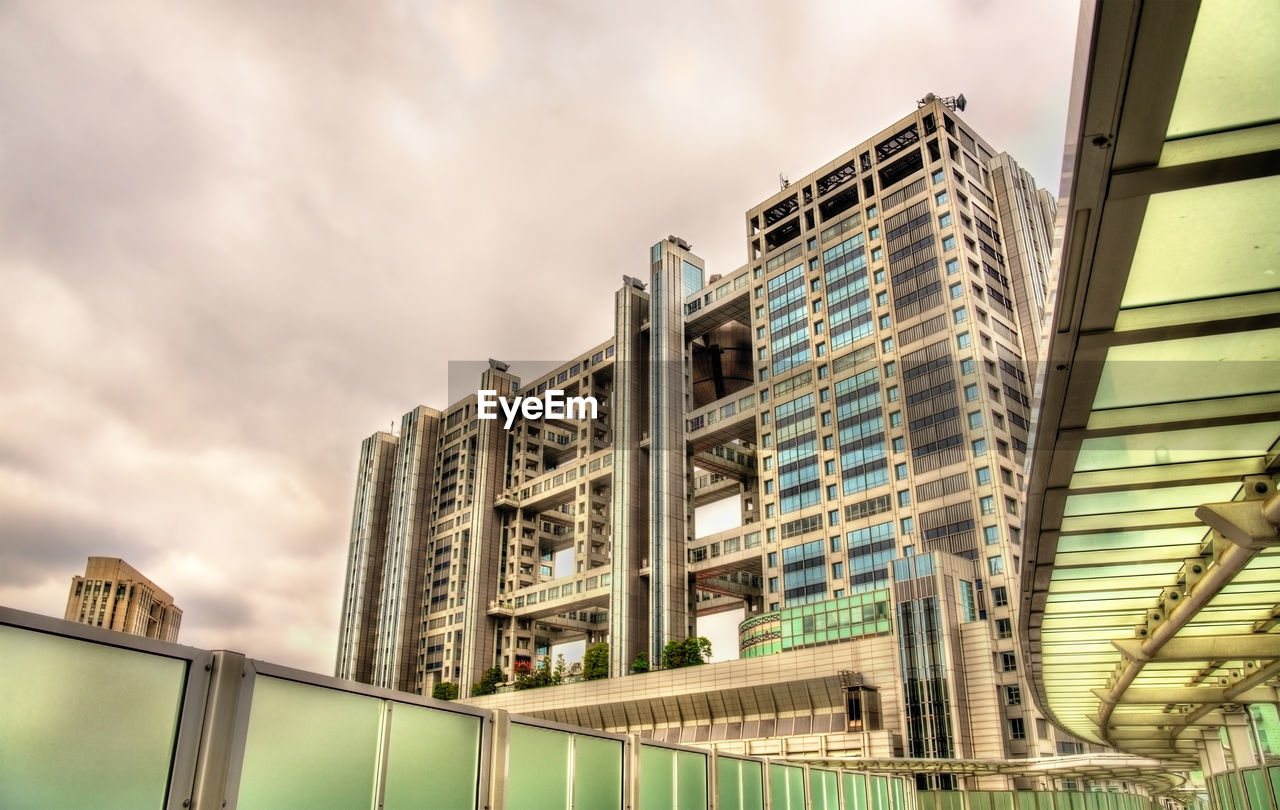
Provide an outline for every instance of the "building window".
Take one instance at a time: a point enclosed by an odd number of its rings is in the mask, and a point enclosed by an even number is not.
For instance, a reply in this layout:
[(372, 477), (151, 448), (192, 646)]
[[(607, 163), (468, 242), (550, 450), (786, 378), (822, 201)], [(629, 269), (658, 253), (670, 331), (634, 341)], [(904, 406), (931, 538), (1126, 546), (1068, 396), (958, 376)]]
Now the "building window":
[(767, 563), (769, 568), (776, 568), (778, 563), (778, 553), (775, 551), (771, 552), (768, 552), (767, 559)]
[(902, 535), (909, 535), (913, 534), (914, 528), (914, 522), (912, 517), (906, 517), (901, 519), (900, 524)]
[(777, 593), (779, 584), (779, 577), (769, 577), (768, 583), (769, 593)]
[(890, 427), (900, 427), (902, 423), (902, 415), (900, 411), (894, 411), (889, 414), (890, 420)]
[(900, 507), (904, 507), (910, 505), (911, 501), (910, 490), (900, 490), (897, 494), (897, 500)]
[(1016, 655), (1012, 652), (1002, 652), (1000, 654), (1001, 670), (1006, 672), (1017, 671)]
[(828, 526), (834, 526), (839, 525), (840, 521), (839, 516), (839, 510), (833, 510), (828, 512)]
[(971, 344), (971, 338), (970, 333), (964, 332), (957, 335), (957, 347), (960, 349), (968, 348)]
[(887, 330), (891, 325), (891, 316), (888, 314), (879, 315), (878, 324), (880, 330)]
[(871, 256), (873, 261), (883, 261), (883, 249), (878, 247), (872, 249)]
[(1005, 509), (1008, 514), (1017, 515), (1018, 513), (1018, 507), (1015, 499), (1005, 496)]
[(938, 169), (932, 173), (931, 177), (934, 184), (938, 184), (943, 182), (945, 178), (945, 173), (942, 169)]
[(948, 212), (941, 215), (938, 220), (940, 227), (949, 227), (952, 223), (952, 219), (951, 214)]
[(965, 358), (961, 360), (961, 370), (963, 375), (973, 374), (975, 371), (975, 364), (973, 358)]
[(887, 397), (888, 401), (893, 402), (898, 401), (899, 397), (899, 390), (897, 386), (893, 386), (887, 389)]
[(1025, 724), (1023, 718), (1008, 718), (1009, 736), (1011, 740), (1022, 740), (1026, 738), (1025, 729)]
[(995, 513), (994, 496), (984, 496), (980, 498), (980, 510), (983, 515), (990, 515)]
[(836, 562), (832, 564), (832, 579), (838, 580), (843, 578), (843, 562)]
[(876, 302), (877, 306), (886, 306), (888, 303), (888, 299), (887, 292), (881, 291), (876, 294)]
[(964, 391), (964, 395), (965, 401), (975, 401), (978, 397), (978, 386), (975, 384), (970, 384), (965, 386)]
[(953, 311), (953, 323), (961, 323), (967, 321), (967, 311), (963, 306)]
[(972, 442), (973, 455), (976, 457), (985, 455), (987, 451), (987, 448), (985, 439), (977, 439)]
[(935, 200), (936, 204), (940, 206), (946, 204), (948, 200), (948, 196), (946, 190), (940, 192), (935, 195)]
[(993, 545), (999, 543), (999, 528), (996, 526), (985, 526), (983, 530), (985, 543), (988, 545)]
[(876, 284), (883, 284), (885, 281), (885, 271), (882, 269), (876, 269), (873, 274), (873, 279)]
[(881, 233), (879, 226), (872, 226), (868, 232), (868, 237), (872, 239), (877, 239), (880, 237)]
[(892, 337), (889, 337), (882, 340), (881, 344), (883, 353), (888, 353), (893, 351), (894, 347), (894, 342)]
[(1008, 605), (1007, 589), (1003, 586), (998, 586), (991, 589), (992, 598), (994, 607), (1003, 607)]
[(832, 450), (834, 447), (834, 440), (831, 435), (827, 435), (823, 437), (823, 450)]
[(1006, 618), (996, 619), (996, 625), (998, 638), (1003, 639), (1012, 638), (1012, 630), (1011, 619)]
[(958, 259), (948, 259), (945, 265), (947, 275), (950, 275), (957, 273), (959, 269)]
[(985, 485), (990, 483), (991, 479), (990, 471), (989, 467), (980, 467), (975, 472), (976, 478), (978, 485)]
[(948, 235), (942, 239), (942, 246), (944, 251), (949, 251), (955, 248), (956, 241), (954, 236)]
[(951, 284), (948, 289), (950, 298), (954, 299), (959, 298), (963, 295), (963, 285), (959, 283)]
[(1004, 571), (1003, 557), (1000, 555), (995, 555), (987, 558), (989, 575), (994, 576), (1002, 574)]
[(904, 480), (907, 476), (907, 463), (899, 463), (895, 465), (895, 480)]
[(870, 220), (876, 218), (878, 215), (878, 207), (874, 204), (866, 208), (866, 219)]
[(968, 422), (970, 429), (976, 429), (981, 427), (983, 423), (981, 411), (976, 411), (968, 413)]
[(905, 451), (905, 442), (903, 437), (895, 437), (892, 441), (893, 453), (901, 453)]

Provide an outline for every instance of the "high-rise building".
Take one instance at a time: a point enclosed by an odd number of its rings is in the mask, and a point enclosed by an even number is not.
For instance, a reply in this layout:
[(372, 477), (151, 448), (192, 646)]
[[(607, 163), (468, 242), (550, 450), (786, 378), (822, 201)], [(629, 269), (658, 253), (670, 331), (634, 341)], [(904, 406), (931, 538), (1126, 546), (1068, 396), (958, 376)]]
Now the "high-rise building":
[(84, 576), (73, 576), (64, 617), (67, 620), (169, 642), (176, 642), (183, 613), (174, 603), (173, 597), (121, 559), (106, 557), (88, 557)]
[[(449, 680), (466, 692), (490, 666), (511, 673), (535, 666), (566, 641), (609, 642), (611, 681), (486, 697), (495, 706), (672, 741), (711, 743), (760, 754), (759, 740), (780, 740), (784, 752), (816, 738), (831, 755), (943, 758), (1035, 757), (1080, 752), (1079, 742), (1056, 735), (1030, 704), (1011, 611), (1018, 599), (1032, 365), (1041, 357), (1055, 201), (1013, 159), (985, 143), (957, 114), (955, 101), (929, 95), (915, 112), (745, 212), (747, 264), (711, 277), (686, 241), (673, 235), (651, 247), (647, 280), (626, 277), (614, 300), (615, 328), (609, 339), (526, 384), (492, 360), (476, 390), (439, 414), (421, 407), (405, 417), (399, 438), (377, 433), (363, 445), (337, 674), (420, 693)], [(640, 657), (657, 669), (667, 643), (697, 634), (698, 618), (741, 609), (739, 660), (691, 671), (670, 670), (620, 684)], [(509, 397), (594, 397), (595, 418), (480, 418), (481, 390)], [(699, 526), (712, 509), (730, 524)]]

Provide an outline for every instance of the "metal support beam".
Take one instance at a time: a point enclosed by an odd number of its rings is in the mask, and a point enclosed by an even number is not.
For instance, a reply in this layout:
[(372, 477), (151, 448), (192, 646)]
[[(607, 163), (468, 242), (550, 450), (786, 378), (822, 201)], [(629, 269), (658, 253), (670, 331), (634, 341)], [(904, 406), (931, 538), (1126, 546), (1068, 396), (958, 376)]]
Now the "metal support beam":
[(1149, 658), (1143, 650), (1144, 639), (1114, 639), (1111, 644), (1132, 661), (1189, 662), (1208, 661), (1263, 660), (1280, 659), (1280, 636), (1263, 634), (1225, 635), (1172, 638)]

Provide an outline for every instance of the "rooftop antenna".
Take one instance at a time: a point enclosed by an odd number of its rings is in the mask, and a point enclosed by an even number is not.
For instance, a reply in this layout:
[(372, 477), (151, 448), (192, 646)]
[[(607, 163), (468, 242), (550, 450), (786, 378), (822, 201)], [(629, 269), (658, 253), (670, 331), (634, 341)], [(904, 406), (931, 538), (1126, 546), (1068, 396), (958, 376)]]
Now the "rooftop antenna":
[(779, 175), (780, 190), (787, 188), (790, 184), (789, 178), (784, 174), (780, 172)]
[(939, 101), (945, 106), (953, 111), (964, 111), (967, 105), (967, 101), (963, 93), (956, 96), (941, 97), (931, 92), (917, 102), (917, 107), (920, 108), (934, 101)]

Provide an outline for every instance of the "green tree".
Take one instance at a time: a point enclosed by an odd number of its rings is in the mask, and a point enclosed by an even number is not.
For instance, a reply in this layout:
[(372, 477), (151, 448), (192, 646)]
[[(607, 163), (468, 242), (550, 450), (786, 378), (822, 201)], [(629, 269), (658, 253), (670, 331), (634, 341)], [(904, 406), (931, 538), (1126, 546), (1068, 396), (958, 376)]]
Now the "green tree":
[(459, 695), (459, 689), (457, 684), (448, 681), (444, 681), (436, 684), (433, 688), (432, 697), (436, 699), (448, 701), (457, 699)]
[(506, 675), (500, 667), (495, 665), (485, 671), (482, 675), (480, 682), (472, 686), (471, 691), (471, 696), (479, 696), (495, 694), (499, 685), (505, 683), (506, 679)]
[(549, 656), (544, 656), (539, 662), (537, 667), (531, 671), (517, 675), (514, 685), (515, 690), (524, 690), (544, 687), (554, 685), (558, 682), (551, 666)]
[(601, 642), (587, 648), (584, 655), (582, 670), (583, 680), (587, 681), (608, 678), (609, 674), (609, 647), (607, 643)]
[(555, 666), (552, 672), (552, 685), (562, 685), (567, 668), (563, 654), (558, 654)]
[(686, 664), (686, 653), (685, 646), (683, 641), (672, 640), (667, 642), (663, 649), (661, 659), (661, 665), (663, 669), (683, 668)]
[(638, 674), (650, 672), (650, 667), (647, 652), (641, 651), (635, 657), (630, 668), (632, 674)]

